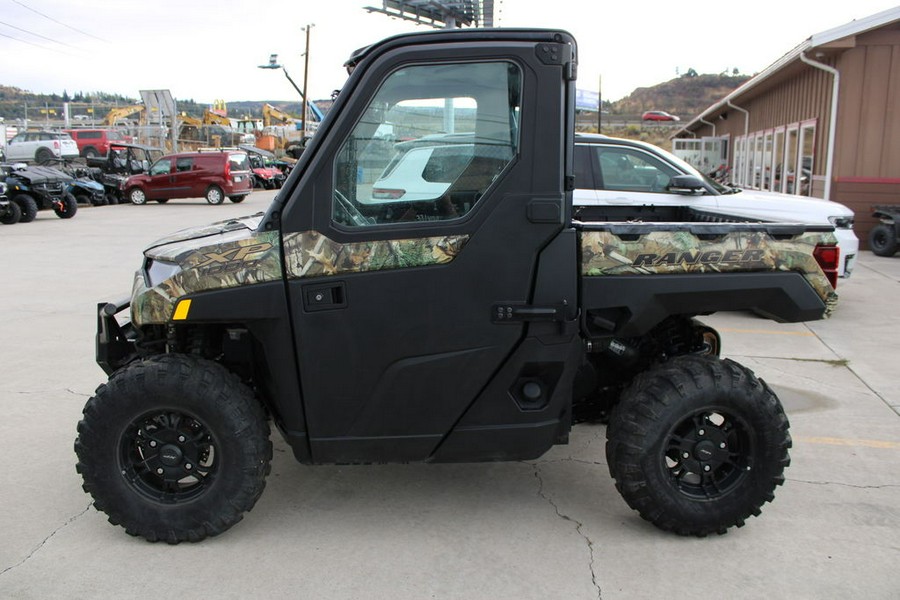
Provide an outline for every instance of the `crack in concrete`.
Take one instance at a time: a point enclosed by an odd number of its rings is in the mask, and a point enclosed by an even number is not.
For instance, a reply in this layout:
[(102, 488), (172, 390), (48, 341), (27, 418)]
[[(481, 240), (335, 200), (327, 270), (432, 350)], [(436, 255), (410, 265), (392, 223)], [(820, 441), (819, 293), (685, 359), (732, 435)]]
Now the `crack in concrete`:
[(88, 512), (92, 505), (90, 502), (84, 510), (68, 519), (61, 525), (55, 529), (46, 537), (24, 558), (16, 564), (10, 566), (0, 571), (0, 577), (13, 570), (23, 565), (38, 553), (50, 539), (56, 535), (60, 531)]
[(852, 488), (857, 489), (877, 489), (900, 488), (900, 484), (868, 485), (859, 485), (840, 482), (824, 481), (815, 481), (787, 478), (786, 478), (787, 481), (812, 485), (832, 485)]
[(85, 398), (90, 398), (92, 394), (87, 394), (79, 392), (76, 391), (70, 388), (65, 388), (65, 391), (73, 395)]
[[(597, 580), (597, 575), (594, 568), (595, 562), (593, 542), (582, 530), (584, 524), (569, 516), (561, 513), (559, 508), (553, 500), (543, 492), (544, 483), (540, 473), (540, 464), (536, 463), (524, 463), (529, 464), (533, 467), (533, 473), (539, 484), (538, 495), (549, 503), (553, 508), (557, 516), (564, 520), (575, 524), (578, 535), (583, 538), (587, 545), (589, 551), (590, 561), (589, 566), (591, 574), (592, 583), (597, 591), (597, 596), (598, 600), (602, 600), (602, 590)], [(574, 459), (561, 459), (561, 461), (570, 460)]]

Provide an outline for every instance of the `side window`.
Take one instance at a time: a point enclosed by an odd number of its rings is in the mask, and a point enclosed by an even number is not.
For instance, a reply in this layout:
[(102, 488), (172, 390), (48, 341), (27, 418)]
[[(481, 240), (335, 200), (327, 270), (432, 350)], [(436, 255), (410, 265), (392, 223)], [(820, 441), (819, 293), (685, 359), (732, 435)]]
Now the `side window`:
[(176, 159), (176, 172), (182, 172), (191, 171), (193, 164), (193, 159), (190, 157), (181, 157)]
[(628, 148), (606, 147), (597, 147), (597, 165), (602, 177), (604, 190), (665, 193), (672, 177), (678, 174), (675, 169), (656, 158), (639, 150)]
[(422, 65), (402, 68), (389, 75), (359, 121), (338, 152), (334, 175), (333, 221), (341, 225), (354, 227), (417, 221), (444, 221), (460, 218), (470, 211), (493, 182), (518, 153), (518, 115), (521, 92), (521, 75), (518, 66), (505, 61), (479, 63)]

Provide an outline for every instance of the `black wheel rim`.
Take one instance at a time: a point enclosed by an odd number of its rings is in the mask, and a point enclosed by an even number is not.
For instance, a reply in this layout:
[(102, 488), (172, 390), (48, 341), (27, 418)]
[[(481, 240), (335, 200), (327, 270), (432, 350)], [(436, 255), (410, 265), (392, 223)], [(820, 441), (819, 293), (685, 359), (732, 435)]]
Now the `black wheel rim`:
[(876, 250), (880, 250), (884, 249), (887, 245), (888, 241), (888, 235), (882, 230), (876, 229), (872, 237), (871, 246)]
[(172, 504), (196, 498), (206, 492), (214, 481), (219, 460), (216, 444), (210, 432), (204, 424), (193, 416), (175, 410), (166, 410), (146, 414), (133, 421), (123, 433), (120, 443), (121, 473), (128, 483), (144, 496), (161, 503)]
[(753, 443), (749, 428), (746, 423), (729, 412), (720, 408), (710, 408), (695, 412), (681, 421), (670, 431), (664, 449), (663, 463), (672, 483), (679, 492), (694, 499), (716, 499), (729, 493), (739, 485), (752, 468)]

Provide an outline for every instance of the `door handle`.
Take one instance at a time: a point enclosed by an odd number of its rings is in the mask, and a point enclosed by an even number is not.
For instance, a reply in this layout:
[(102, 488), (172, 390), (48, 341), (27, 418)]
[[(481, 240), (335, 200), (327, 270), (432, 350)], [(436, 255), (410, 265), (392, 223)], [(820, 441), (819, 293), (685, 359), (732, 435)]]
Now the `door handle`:
[(306, 286), (302, 289), (303, 303), (304, 309), (309, 312), (328, 310), (342, 308), (347, 306), (347, 296), (344, 282), (335, 282), (333, 283)]

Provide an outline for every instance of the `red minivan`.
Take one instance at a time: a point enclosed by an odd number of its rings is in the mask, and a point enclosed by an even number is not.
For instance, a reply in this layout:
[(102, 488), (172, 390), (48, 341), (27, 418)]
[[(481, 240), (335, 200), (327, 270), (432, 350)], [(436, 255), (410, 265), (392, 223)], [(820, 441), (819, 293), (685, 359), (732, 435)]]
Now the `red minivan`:
[(211, 204), (221, 204), (227, 196), (234, 203), (242, 202), (252, 189), (252, 177), (247, 152), (227, 149), (204, 152), (180, 153), (163, 156), (151, 165), (147, 173), (131, 176), (122, 183), (120, 188), (124, 196), (134, 204), (143, 205), (150, 199), (164, 204), (170, 199), (203, 197)]

